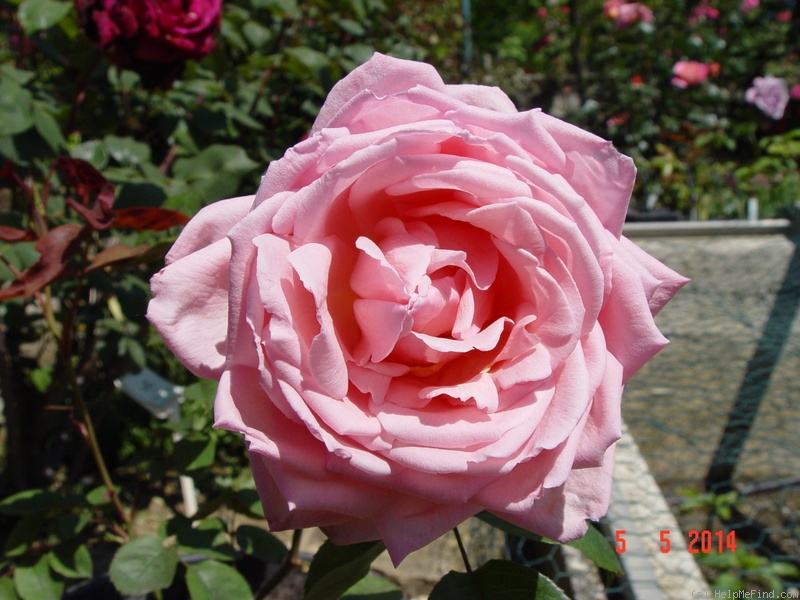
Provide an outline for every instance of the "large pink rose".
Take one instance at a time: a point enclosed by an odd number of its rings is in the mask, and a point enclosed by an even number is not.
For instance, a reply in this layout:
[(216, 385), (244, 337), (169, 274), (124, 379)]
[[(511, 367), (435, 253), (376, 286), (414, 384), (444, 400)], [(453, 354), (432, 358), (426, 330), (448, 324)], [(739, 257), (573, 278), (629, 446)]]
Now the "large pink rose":
[(614, 443), (620, 435), (620, 401), (624, 382), (666, 343), (652, 317), (686, 281), (620, 235), (635, 175), (633, 163), (604, 140), (536, 110), (520, 113), (499, 89), (470, 85), (445, 85), (431, 66), (377, 55), (334, 86), (308, 138), (271, 164), (256, 195), (226, 200), (207, 207), (189, 223), (167, 257), (167, 266), (153, 278), (149, 318), (179, 358), (198, 376), (219, 380), (216, 408), (217, 425), (244, 434), (266, 515), (273, 529), (319, 526), (338, 544), (383, 539), (394, 563), (484, 509), (517, 525), (563, 541), (585, 533), (585, 520), (604, 516), (609, 501)]
[(89, 39), (100, 46), (112, 62), (126, 68), (138, 71), (147, 87), (169, 87), (181, 73), (187, 60), (202, 58), (213, 49), (221, 18), (221, 0), (75, 0), (80, 22)]

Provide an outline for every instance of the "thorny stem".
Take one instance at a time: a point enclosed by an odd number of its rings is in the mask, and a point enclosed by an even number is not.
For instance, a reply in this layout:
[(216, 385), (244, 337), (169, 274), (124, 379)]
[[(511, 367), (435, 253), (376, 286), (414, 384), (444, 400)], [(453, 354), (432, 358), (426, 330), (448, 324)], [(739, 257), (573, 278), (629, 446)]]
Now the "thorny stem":
[(130, 516), (123, 506), (115, 489), (100, 448), (89, 410), (85, 403), (70, 357), (64, 357), (65, 369), (74, 400), (80, 414), (86, 430), (86, 438), (103, 482), (110, 497), (112, 503), (123, 522), (128, 526), (131, 521)]
[(53, 334), (61, 343), (61, 358), (64, 366), (64, 370), (72, 395), (85, 429), (85, 437), (94, 459), (104, 486), (116, 511), (121, 519), (128, 527), (132, 522), (131, 516), (124, 508), (113, 484), (102, 453), (90, 413), (84, 399), (72, 361), (70, 348), (72, 339), (71, 332), (74, 325), (74, 316), (83, 281), (79, 278), (75, 295), (75, 301), (61, 331), (52, 311), (50, 287), (46, 288), (46, 298), (39, 297), (48, 324)]
[(248, 110), (248, 114), (252, 115), (255, 109), (265, 90), (267, 85), (273, 74), (274, 70), (272, 67), (268, 67), (263, 71), (259, 86), (257, 91), (254, 97)]
[(466, 568), (467, 572), (471, 574), (473, 572), (471, 567), (467, 553), (461, 537), (457, 527), (454, 527), (453, 529), (458, 545), (461, 556)]
[(255, 600), (261, 600), (267, 596), (273, 589), (277, 587), (284, 578), (295, 568), (300, 566), (299, 555), (303, 529), (294, 530), (290, 551), (285, 561), (277, 572), (259, 588), (255, 595)]

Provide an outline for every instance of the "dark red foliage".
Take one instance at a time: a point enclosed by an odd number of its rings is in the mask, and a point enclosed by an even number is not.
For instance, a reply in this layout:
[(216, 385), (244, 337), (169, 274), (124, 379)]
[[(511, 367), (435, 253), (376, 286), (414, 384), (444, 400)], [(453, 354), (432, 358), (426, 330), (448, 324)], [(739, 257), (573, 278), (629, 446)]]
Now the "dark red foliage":
[(29, 297), (45, 286), (59, 278), (63, 273), (83, 238), (90, 234), (91, 228), (71, 223), (59, 226), (49, 231), (36, 242), (35, 249), (40, 255), (39, 260), (17, 276), (10, 286), (0, 289), (0, 301), (19, 296)]

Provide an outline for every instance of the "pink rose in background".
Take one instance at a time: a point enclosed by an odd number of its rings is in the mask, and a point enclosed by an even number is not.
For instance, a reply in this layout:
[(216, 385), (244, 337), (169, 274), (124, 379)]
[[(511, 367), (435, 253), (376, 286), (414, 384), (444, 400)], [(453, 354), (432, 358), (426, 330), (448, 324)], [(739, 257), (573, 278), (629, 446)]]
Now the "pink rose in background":
[(153, 277), (148, 317), (181, 361), (197, 375), (218, 380), (216, 426), (243, 433), (269, 525), (275, 530), (320, 526), (336, 544), (382, 539), (395, 563), (482, 510), (562, 542), (577, 538), (608, 509), (615, 440), (620, 436), (620, 401), (624, 383), (666, 343), (652, 317), (687, 281), (620, 235), (635, 176), (634, 162), (594, 135), (535, 110), (520, 113), (500, 89), (473, 85), (445, 85), (431, 65), (376, 55), (333, 87), (308, 138), (271, 164), (255, 196), (228, 199), (204, 208), (186, 227), (167, 257), (165, 269)]
[(708, 64), (695, 61), (677, 61), (673, 67), (673, 72), (674, 76), (670, 82), (675, 86), (681, 88), (686, 88), (692, 85), (696, 85), (705, 81), (711, 76), (716, 76), (719, 71), (719, 63), (712, 63)]
[(800, 84), (796, 84), (794, 85), (793, 85), (790, 91), (790, 98), (796, 100), (800, 99)]
[(603, 14), (604, 18), (615, 21), (615, 25), (619, 27), (626, 27), (634, 24), (639, 21), (646, 22), (652, 22), (654, 17), (651, 9), (641, 3), (635, 2), (625, 2), (621, 0), (606, 0), (603, 6)]
[(742, 0), (740, 7), (740, 12), (747, 13), (753, 10), (758, 8), (760, 5), (760, 0)]
[(756, 77), (753, 81), (752, 86), (746, 91), (745, 96), (746, 101), (757, 106), (763, 112), (772, 119), (777, 120), (782, 118), (790, 97), (788, 86), (784, 79), (772, 76), (767, 76), (763, 77)]
[(700, 5), (694, 8), (692, 12), (692, 16), (689, 20), (694, 21), (701, 19), (715, 20), (719, 17), (720, 11), (716, 8), (712, 6), (706, 1), (702, 1)]
[(188, 59), (201, 59), (214, 48), (214, 38), (220, 26), (221, 12), (221, 0), (125, 0), (75, 0), (81, 26), (90, 40), (99, 45), (112, 62), (121, 66), (139, 72), (146, 87), (169, 87), (181, 73)]

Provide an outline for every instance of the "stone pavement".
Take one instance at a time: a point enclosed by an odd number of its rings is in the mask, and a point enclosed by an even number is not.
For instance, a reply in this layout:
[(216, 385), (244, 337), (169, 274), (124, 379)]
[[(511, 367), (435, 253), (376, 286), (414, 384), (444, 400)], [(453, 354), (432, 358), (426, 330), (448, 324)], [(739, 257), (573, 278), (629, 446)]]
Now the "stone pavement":
[[(735, 481), (746, 484), (800, 475), (800, 319), (796, 316), (800, 286), (800, 236), (764, 235), (639, 239), (635, 242), (674, 269), (693, 279), (657, 317), (658, 326), (672, 343), (635, 375), (626, 387), (623, 408), (625, 419), (657, 479), (669, 489), (704, 481), (732, 409), (744, 406), (752, 413), (752, 424), (728, 441), (743, 446), (735, 472)], [(754, 396), (749, 404), (743, 395)]]

